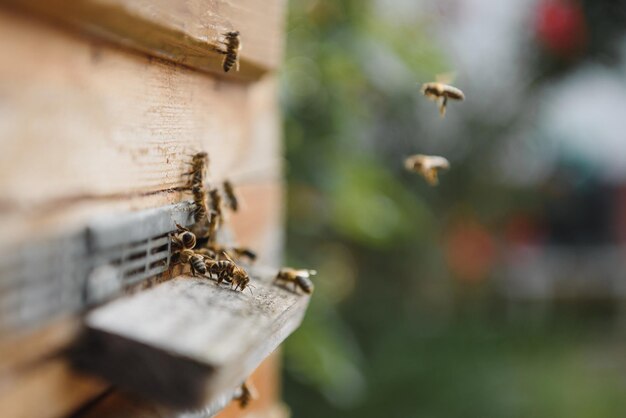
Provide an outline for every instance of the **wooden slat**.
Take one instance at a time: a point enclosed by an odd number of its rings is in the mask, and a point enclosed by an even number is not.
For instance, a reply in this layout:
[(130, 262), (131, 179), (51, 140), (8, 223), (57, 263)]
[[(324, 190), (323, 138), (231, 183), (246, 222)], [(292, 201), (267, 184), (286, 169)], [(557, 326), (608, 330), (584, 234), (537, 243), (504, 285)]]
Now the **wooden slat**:
[[(204, 418), (212, 416), (218, 411), (222, 409), (223, 405), (218, 404), (194, 410), (177, 410), (143, 400), (120, 391), (114, 391), (99, 402), (95, 403), (81, 414), (81, 418), (106, 418), (110, 417), (123, 418)], [(279, 366), (280, 358), (277, 351), (263, 361), (259, 367), (254, 371), (248, 380), (254, 384), (258, 393), (258, 399), (253, 400), (246, 409), (242, 409), (237, 402), (228, 401), (227, 407), (216, 416), (220, 418), (232, 418), (250, 416), (258, 417), (287, 418), (288, 414), (280, 412), (285, 410), (278, 401), (279, 374)]]
[(228, 78), (247, 80), (257, 79), (265, 72), (277, 67), (282, 59), (285, 0), (185, 0), (181, 1), (155, 0), (2, 0), (3, 3), (10, 4), (63, 22), (84, 31), (168, 60), (198, 69), (224, 75), (221, 65), (223, 56), (215, 51), (222, 33), (232, 30), (239, 30), (242, 35), (241, 72), (228, 72)]
[(276, 83), (272, 77), (251, 85), (225, 83), (179, 66), (86, 42), (49, 27), (44, 27), (20, 16), (0, 10), (0, 55), (12, 58), (0, 65), (0, 151), (3, 157), (0, 172), (0, 241), (14, 245), (16, 240), (26, 236), (20, 229), (24, 219), (33, 228), (42, 223), (39, 233), (46, 234), (46, 225), (63, 228), (71, 210), (93, 216), (101, 211), (138, 209), (163, 205), (190, 198), (179, 191), (188, 184), (183, 174), (189, 168), (186, 163), (194, 152), (206, 149), (211, 155), (211, 173), (216, 180), (228, 176), (240, 183), (272, 183), (280, 176), (279, 143), (280, 138), (276, 98)]
[(95, 310), (87, 316), (85, 335), (75, 357), (79, 366), (102, 376), (113, 383), (148, 398), (180, 408), (201, 407), (229, 394), (299, 325), (308, 303), (308, 297), (272, 284), (272, 270), (254, 277), (254, 294), (234, 291), (218, 285), (211, 280), (187, 277), (180, 277), (161, 284), (149, 290), (113, 302)]

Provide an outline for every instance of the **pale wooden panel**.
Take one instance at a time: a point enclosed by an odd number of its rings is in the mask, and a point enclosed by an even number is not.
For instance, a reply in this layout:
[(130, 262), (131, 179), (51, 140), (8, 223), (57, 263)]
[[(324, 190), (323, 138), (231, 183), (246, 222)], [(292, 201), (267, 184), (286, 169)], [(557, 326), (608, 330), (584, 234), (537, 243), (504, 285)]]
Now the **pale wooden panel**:
[(275, 269), (256, 272), (253, 276), (254, 293), (234, 291), (207, 279), (179, 277), (137, 294), (120, 299), (95, 310), (86, 317), (86, 333), (75, 356), (77, 363), (86, 370), (93, 371), (115, 384), (151, 399), (177, 407), (202, 407), (230, 394), (299, 324), (308, 304), (309, 296), (272, 284)]
[(18, 376), (14, 377), (8, 385), (4, 385), (0, 393), (0, 415), (4, 417), (19, 418), (49, 418), (67, 416), (80, 407), (87, 401), (101, 394), (108, 386), (103, 382), (97, 379), (80, 375), (73, 371), (63, 359), (51, 359), (40, 363), (26, 370)]
[(211, 173), (216, 180), (229, 176), (237, 183), (253, 185), (275, 181), (280, 175), (280, 132), (276, 99), (276, 84), (272, 77), (251, 85), (226, 83), (178, 66), (89, 43), (0, 10), (0, 55), (12, 57), (0, 66), (0, 189), (0, 240), (19, 237), (20, 221), (28, 217), (30, 226), (63, 225), (72, 209), (86, 214), (107, 210), (141, 209), (188, 199), (189, 195), (180, 192), (187, 185), (183, 173), (189, 169), (186, 163), (194, 152), (206, 149), (211, 155)]
[(242, 35), (241, 72), (230, 70), (228, 77), (238, 79), (258, 79), (264, 72), (277, 67), (282, 59), (285, 0), (185, 0), (181, 1), (159, 0), (2, 0), (2, 2), (20, 7), (66, 23), (90, 33), (190, 67), (223, 75), (221, 64), (223, 56), (215, 51), (222, 33), (232, 30), (239, 30)]
[(16, 338), (5, 340), (0, 340), (0, 389), (8, 385), (15, 375), (19, 374), (21, 370), (28, 368), (43, 358), (48, 357), (65, 349), (75, 338), (80, 328), (80, 321), (76, 318), (64, 318), (56, 321), (39, 330)]

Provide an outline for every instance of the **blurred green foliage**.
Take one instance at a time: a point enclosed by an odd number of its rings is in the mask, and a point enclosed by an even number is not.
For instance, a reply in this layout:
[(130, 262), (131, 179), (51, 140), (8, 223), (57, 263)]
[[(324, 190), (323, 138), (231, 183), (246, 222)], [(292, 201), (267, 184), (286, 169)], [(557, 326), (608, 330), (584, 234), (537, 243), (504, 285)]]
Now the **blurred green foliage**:
[[(527, 191), (502, 188), (486, 175), (481, 164), (496, 138), (516, 124), (514, 120), (493, 125), (481, 120), (465, 120), (469, 132), (480, 133), (452, 171), (444, 175), (440, 188), (430, 189), (421, 178), (403, 171), (402, 158), (418, 151), (419, 120), (415, 115), (419, 99), (417, 82), (431, 79), (436, 74), (449, 70), (427, 31), (426, 22), (398, 23), (376, 17), (371, 0), (290, 0), (287, 53), (281, 88), (285, 125), (288, 189), (287, 265), (317, 269), (316, 291), (303, 325), (285, 344), (285, 397), (295, 417), (584, 417), (620, 417), (626, 407), (626, 362), (616, 369), (605, 356), (607, 349), (624, 343), (598, 321), (565, 314), (553, 322), (521, 320), (493, 297), (492, 286), (486, 279), (475, 283), (471, 271), (466, 281), (456, 280), (444, 249), (449, 242), (473, 246), (484, 234), (485, 248), (491, 248), (487, 231), (499, 228), (511, 207), (533, 210), (537, 200)], [(460, 231), (457, 239), (447, 237), (454, 228)]]

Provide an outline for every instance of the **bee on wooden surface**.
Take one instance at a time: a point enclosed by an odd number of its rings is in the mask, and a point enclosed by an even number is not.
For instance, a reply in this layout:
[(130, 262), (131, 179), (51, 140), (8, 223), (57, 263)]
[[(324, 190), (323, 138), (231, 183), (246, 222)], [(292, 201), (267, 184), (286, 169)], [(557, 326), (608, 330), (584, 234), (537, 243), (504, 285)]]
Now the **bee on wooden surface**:
[(205, 185), (207, 166), (208, 168), (208, 154), (205, 152), (199, 152), (194, 155), (191, 162), (192, 170), (187, 174), (191, 175), (190, 188), (197, 188), (204, 189)]
[(177, 233), (171, 235), (172, 242), (174, 251), (185, 249), (193, 249), (196, 244), (196, 235), (186, 228), (178, 224), (176, 224), (178, 230)]
[(195, 224), (193, 229), (199, 234), (197, 235), (203, 235), (202, 233), (198, 233), (202, 228), (206, 228), (206, 226), (209, 221), (209, 208), (207, 202), (207, 195), (205, 190), (201, 187), (193, 186), (192, 191), (193, 199), (195, 204), (194, 217)]
[(210, 199), (209, 201), (211, 210), (217, 213), (221, 219), (222, 213), (222, 196), (218, 188), (214, 188), (209, 191), (209, 195)]
[(184, 264), (189, 264), (192, 274), (195, 278), (197, 272), (198, 273), (203, 276), (207, 274), (207, 268), (205, 262), (205, 260), (203, 256), (190, 249), (184, 249), (179, 252), (179, 261)]
[(207, 270), (211, 275), (216, 277), (218, 284), (220, 284), (225, 281), (228, 283), (231, 283), (231, 277), (236, 266), (235, 263), (229, 260), (206, 257), (204, 260)]
[(253, 251), (246, 247), (232, 247), (227, 250), (227, 252), (233, 254), (236, 259), (246, 258), (249, 262), (253, 262), (256, 260), (257, 256), (256, 252)]
[(219, 259), (217, 253), (211, 248), (203, 247), (195, 250), (196, 253), (201, 255), (205, 257), (206, 258), (215, 260)]
[(463, 92), (457, 88), (439, 81), (426, 83), (422, 84), (421, 92), (428, 98), (438, 102), (441, 118), (445, 116), (448, 99), (461, 101), (465, 99)]
[(229, 180), (225, 180), (223, 183), (223, 188), (225, 195), (227, 205), (233, 212), (237, 212), (239, 207), (239, 202), (233, 186)]
[(429, 185), (434, 186), (438, 185), (438, 170), (449, 169), (450, 165), (446, 158), (439, 156), (431, 156), (418, 154), (406, 158), (405, 163), (405, 168), (410, 171), (419, 173), (424, 177)]
[(221, 42), (226, 48), (221, 52), (225, 55), (223, 60), (222, 65), (224, 72), (228, 72), (234, 65), (236, 71), (239, 71), (239, 56), (242, 46), (240, 35), (239, 31), (231, 31), (224, 34), (225, 40)]
[(208, 224), (206, 236), (209, 243), (215, 243), (217, 236), (217, 231), (222, 222), (221, 219), (221, 214), (211, 209), (210, 216)]
[(247, 259), (248, 262), (253, 262), (257, 259), (257, 254), (253, 251), (247, 247), (231, 246), (226, 246), (214, 243), (208, 243), (206, 249), (207, 252), (214, 254), (213, 258), (218, 259), (224, 259), (226, 254), (232, 259), (238, 261), (241, 259)]
[(299, 287), (305, 294), (310, 294), (314, 291), (314, 286), (310, 278), (312, 276), (318, 273), (314, 270), (305, 270), (303, 269), (299, 270), (291, 268), (282, 268), (278, 273), (274, 279), (274, 283), (280, 282), (289, 283), (293, 283), (294, 289), (294, 293)]
[(235, 263), (227, 253), (223, 253), (225, 258), (232, 263), (233, 266), (229, 277), (231, 281), (231, 289), (233, 286), (235, 290), (240, 290), (243, 292), (247, 287), (252, 294), (250, 282), (251, 281), (250, 277), (246, 271)]
[(235, 395), (234, 400), (238, 401), (240, 406), (242, 409), (246, 408), (251, 401), (258, 398), (258, 393), (254, 385), (249, 381), (245, 381), (241, 386), (237, 394)]

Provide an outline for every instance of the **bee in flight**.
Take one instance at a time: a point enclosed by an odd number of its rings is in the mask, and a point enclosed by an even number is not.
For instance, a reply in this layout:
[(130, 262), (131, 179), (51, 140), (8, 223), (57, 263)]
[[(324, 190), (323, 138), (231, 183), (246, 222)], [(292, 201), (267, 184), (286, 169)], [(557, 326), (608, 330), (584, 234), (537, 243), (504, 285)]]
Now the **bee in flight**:
[(449, 82), (450, 76), (441, 76), (437, 76), (437, 81), (433, 82), (423, 83), (421, 90), (422, 94), (433, 101), (437, 101), (439, 106), (439, 110), (441, 117), (445, 116), (447, 105), (449, 99), (460, 101), (465, 99), (464, 93), (459, 89), (448, 84)]
[(409, 171), (419, 173), (425, 178), (429, 185), (434, 186), (438, 185), (438, 170), (449, 169), (450, 165), (448, 160), (446, 158), (439, 156), (432, 156), (420, 154), (416, 154), (405, 159), (405, 168)]
[(314, 270), (305, 270), (303, 269), (299, 270), (291, 268), (281, 268), (274, 279), (274, 283), (280, 282), (287, 283), (293, 283), (294, 293), (299, 287), (305, 294), (310, 294), (314, 291), (314, 286), (310, 278), (312, 276), (318, 273)]
[(225, 46), (225, 50), (220, 51), (225, 55), (223, 60), (222, 65), (224, 72), (228, 72), (234, 65), (236, 71), (239, 71), (239, 56), (242, 46), (240, 35), (239, 31), (231, 31), (224, 34), (225, 41), (220, 42)]

